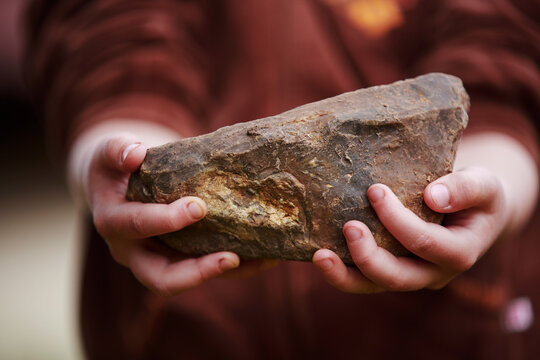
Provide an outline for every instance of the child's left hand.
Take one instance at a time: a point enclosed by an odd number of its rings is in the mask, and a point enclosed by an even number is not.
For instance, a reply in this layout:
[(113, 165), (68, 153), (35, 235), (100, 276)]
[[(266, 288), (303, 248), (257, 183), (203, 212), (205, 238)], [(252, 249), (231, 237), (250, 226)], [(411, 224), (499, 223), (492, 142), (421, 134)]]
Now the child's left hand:
[(368, 227), (359, 221), (348, 221), (343, 229), (352, 257), (358, 269), (347, 267), (335, 253), (325, 249), (317, 251), (313, 257), (313, 261), (330, 284), (343, 291), (355, 293), (369, 293), (389, 290), (394, 291), (410, 291), (424, 288), (439, 289), (460, 273), (470, 268), (491, 246), (504, 229), (508, 219), (503, 188), (501, 183), (493, 173), (483, 168), (472, 167), (442, 177), (427, 186), (424, 192), (424, 200), (432, 210), (447, 214), (444, 222), (444, 226), (426, 222), (405, 207), (387, 186), (380, 184), (372, 185), (368, 190), (368, 197), (381, 222), (400, 243), (418, 257), (397, 257), (377, 245)]

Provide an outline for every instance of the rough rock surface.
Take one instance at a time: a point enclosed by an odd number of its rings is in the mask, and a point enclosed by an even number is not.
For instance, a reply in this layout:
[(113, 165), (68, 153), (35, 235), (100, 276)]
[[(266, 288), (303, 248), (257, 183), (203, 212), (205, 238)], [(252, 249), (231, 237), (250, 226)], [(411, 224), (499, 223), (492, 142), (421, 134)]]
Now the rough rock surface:
[(208, 206), (208, 213), (205, 219), (180, 231), (160, 236), (168, 245), (185, 253), (201, 254), (224, 250), (234, 251), (243, 259), (268, 258), (310, 261), (316, 249), (331, 248), (347, 263), (352, 262), (341, 228), (348, 220), (357, 219), (367, 224), (379, 245), (400, 256), (408, 253), (387, 231), (378, 220), (366, 197), (366, 189), (373, 183), (384, 183), (392, 189), (405, 205), (425, 220), (439, 223), (443, 216), (433, 212), (423, 203), (423, 190), (427, 184), (452, 170), (455, 153), (461, 134), (467, 123), (468, 96), (458, 78), (442, 74), (428, 74), (417, 78), (351, 92), (296, 108), (278, 115), (222, 128), (212, 133), (149, 149), (140, 171), (131, 175), (127, 197), (132, 201), (169, 203), (183, 196), (194, 195), (203, 198)]

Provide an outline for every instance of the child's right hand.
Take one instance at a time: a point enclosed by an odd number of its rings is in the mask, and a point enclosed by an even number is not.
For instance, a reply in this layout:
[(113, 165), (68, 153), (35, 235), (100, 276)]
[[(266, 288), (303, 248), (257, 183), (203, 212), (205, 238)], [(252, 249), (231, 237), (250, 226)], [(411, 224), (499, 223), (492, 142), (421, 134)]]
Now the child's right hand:
[(179, 230), (203, 218), (206, 214), (206, 205), (202, 199), (195, 197), (184, 197), (170, 204), (150, 204), (127, 201), (125, 197), (129, 175), (140, 167), (146, 153), (146, 147), (128, 135), (118, 135), (113, 137), (104, 138), (92, 146), (86, 148), (89, 151), (87, 165), (82, 165), (81, 186), (91, 211), (96, 229), (108, 244), (112, 256), (118, 263), (129, 268), (140, 282), (151, 290), (161, 295), (170, 296), (199, 285), (238, 266), (240, 261), (236, 254), (229, 252), (219, 252), (196, 258), (190, 258), (168, 248), (151, 238), (161, 234)]

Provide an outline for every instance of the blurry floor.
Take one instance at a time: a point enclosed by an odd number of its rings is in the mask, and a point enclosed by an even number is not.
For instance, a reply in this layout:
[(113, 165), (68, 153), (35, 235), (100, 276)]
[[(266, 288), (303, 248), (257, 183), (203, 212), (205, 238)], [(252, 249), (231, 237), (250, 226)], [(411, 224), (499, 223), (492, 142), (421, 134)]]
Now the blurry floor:
[(76, 212), (60, 175), (53, 171), (46, 158), (36, 124), (17, 117), (4, 102), (0, 108), (5, 126), (1, 134), (0, 214), (0, 359), (80, 359), (76, 319), (76, 298), (78, 274), (78, 260), (76, 236)]

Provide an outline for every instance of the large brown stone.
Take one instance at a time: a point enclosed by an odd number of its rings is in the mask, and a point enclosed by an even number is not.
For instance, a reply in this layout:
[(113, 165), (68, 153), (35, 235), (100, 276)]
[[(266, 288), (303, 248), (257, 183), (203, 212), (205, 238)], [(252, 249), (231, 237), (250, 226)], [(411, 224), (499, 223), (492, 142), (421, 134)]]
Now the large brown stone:
[(452, 170), (456, 149), (462, 132), (467, 123), (468, 97), (458, 78), (442, 74), (428, 74), (417, 78), (351, 92), (300, 107), (278, 115), (222, 128), (212, 133), (149, 149), (140, 171), (131, 176), (127, 198), (133, 201), (169, 203), (183, 196), (194, 195), (203, 198), (208, 206), (208, 213), (205, 219), (180, 231), (160, 236), (164, 242), (183, 253), (202, 254), (223, 250), (233, 251), (243, 259), (268, 258), (309, 261), (315, 251), (321, 248), (333, 249), (347, 264), (352, 262), (341, 228), (350, 219), (362, 220), (371, 229), (378, 244), (397, 255), (408, 253), (386, 230), (378, 220), (366, 197), (366, 189), (373, 183), (383, 183), (389, 186), (406, 206), (427, 221), (440, 222), (443, 216), (432, 212), (423, 202), (423, 190), (427, 184)]

